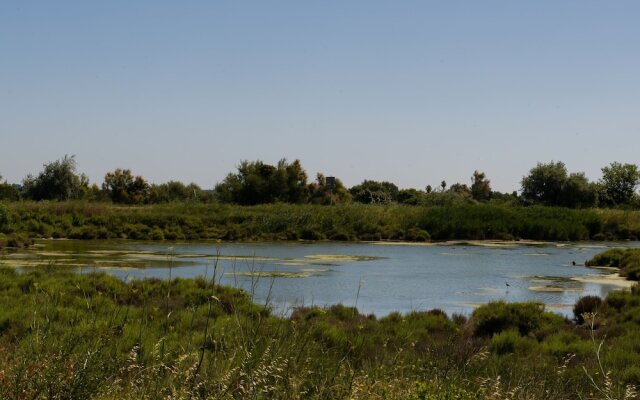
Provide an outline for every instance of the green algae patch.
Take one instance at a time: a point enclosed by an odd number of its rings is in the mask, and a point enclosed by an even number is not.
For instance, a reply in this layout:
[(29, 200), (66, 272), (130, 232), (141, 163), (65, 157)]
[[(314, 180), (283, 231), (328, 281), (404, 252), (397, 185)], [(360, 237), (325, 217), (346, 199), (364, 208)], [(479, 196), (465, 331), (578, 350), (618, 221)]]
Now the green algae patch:
[(276, 265), (285, 266), (304, 266), (308, 265), (308, 263), (300, 261), (292, 261), (290, 262), (280, 262), (276, 263)]
[(249, 277), (266, 278), (303, 278), (310, 277), (315, 274), (311, 272), (301, 271), (290, 272), (270, 271), (254, 271), (252, 272), (236, 272), (232, 275), (239, 276)]
[(528, 287), (529, 291), (555, 293), (562, 292), (578, 292), (583, 290), (576, 281), (572, 277), (552, 276), (535, 276), (527, 278), (529, 282), (539, 284), (541, 285), (535, 285)]
[(28, 259), (4, 259), (0, 261), (0, 266), (12, 268), (32, 268), (39, 267), (60, 266), (69, 267), (82, 266), (86, 266), (87, 264), (83, 262), (79, 262), (78, 260), (71, 261), (63, 260), (50, 260)]
[(316, 261), (331, 262), (348, 262), (367, 261), (383, 259), (385, 257), (369, 256), (344, 255), (320, 254), (318, 255), (309, 255), (305, 256), (305, 258)]
[(474, 240), (465, 240), (463, 241), (448, 241), (441, 243), (442, 245), (457, 246), (471, 246), (493, 248), (514, 248), (524, 244), (520, 242), (502, 241), (496, 241)]
[(69, 252), (60, 252), (40, 251), (35, 251), (34, 254), (41, 257), (62, 257), (69, 254)]
[(418, 246), (422, 247), (427, 246), (434, 246), (438, 245), (438, 243), (428, 242), (418, 242), (398, 241), (363, 241), (362, 243), (377, 245), (396, 246)]
[(545, 286), (531, 286), (528, 288), (530, 291), (541, 292), (547, 292), (551, 293), (562, 292), (578, 292), (582, 290), (581, 288), (577, 287), (567, 287), (555, 285), (549, 285)]
[(211, 260), (239, 261), (243, 260), (255, 262), (270, 262), (285, 261), (289, 261), (289, 259), (278, 258), (274, 257), (260, 256), (235, 255), (207, 255), (207, 257)]
[(442, 252), (444, 253), (440, 253), (440, 255), (446, 256), (465, 257), (472, 256), (475, 254), (469, 253), (460, 253)]
[(535, 276), (527, 278), (530, 282), (539, 283), (571, 283), (575, 281), (570, 277), (554, 276), (553, 276)]
[(123, 254), (129, 253), (132, 251), (126, 250), (88, 250), (87, 253), (91, 253), (104, 255)]

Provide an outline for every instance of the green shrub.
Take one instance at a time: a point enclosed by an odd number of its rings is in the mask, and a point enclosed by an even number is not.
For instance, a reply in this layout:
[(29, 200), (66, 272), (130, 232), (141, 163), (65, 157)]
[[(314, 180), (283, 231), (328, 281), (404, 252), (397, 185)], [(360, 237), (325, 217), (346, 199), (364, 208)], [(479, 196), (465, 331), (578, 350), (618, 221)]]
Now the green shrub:
[(339, 241), (347, 241), (351, 240), (351, 238), (347, 232), (343, 231), (338, 231), (331, 233), (329, 237), (330, 240)]
[(582, 324), (585, 322), (584, 315), (586, 313), (593, 313), (597, 311), (600, 307), (602, 303), (602, 299), (597, 296), (592, 296), (590, 295), (581, 297), (575, 304), (573, 308), (573, 313), (576, 320), (578, 324)]
[(321, 240), (325, 238), (324, 234), (319, 231), (312, 229), (303, 229), (300, 234), (300, 238), (304, 240)]
[(525, 354), (529, 353), (531, 348), (536, 344), (535, 340), (521, 336), (518, 331), (512, 329), (495, 334), (491, 340), (490, 350), (497, 355), (504, 355), (517, 352)]
[(150, 234), (150, 239), (158, 241), (159, 240), (164, 240), (165, 238), (163, 230), (156, 226), (156, 227), (153, 228)]
[(593, 350), (593, 345), (591, 341), (582, 339), (574, 333), (570, 332), (559, 332), (546, 338), (541, 346), (543, 352), (553, 355), (557, 360), (562, 360), (571, 355), (584, 356), (590, 355)]
[(431, 238), (428, 232), (424, 230), (417, 228), (411, 228), (406, 231), (404, 239), (405, 240), (409, 241), (424, 242), (430, 241)]
[(544, 305), (540, 303), (506, 303), (502, 301), (488, 303), (478, 308), (473, 312), (471, 320), (474, 327), (473, 332), (474, 336), (492, 336), (503, 331), (515, 329), (522, 335), (526, 335), (540, 328), (543, 322)]

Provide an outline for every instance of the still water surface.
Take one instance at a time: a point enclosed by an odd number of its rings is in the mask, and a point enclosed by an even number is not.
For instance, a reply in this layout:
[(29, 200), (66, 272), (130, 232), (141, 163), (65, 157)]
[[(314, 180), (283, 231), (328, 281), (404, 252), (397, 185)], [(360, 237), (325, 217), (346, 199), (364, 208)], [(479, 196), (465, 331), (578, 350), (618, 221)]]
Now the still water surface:
[(98, 269), (125, 279), (205, 276), (211, 279), (217, 259), (217, 277), (222, 284), (240, 287), (252, 292), (257, 302), (269, 301), (277, 312), (285, 313), (297, 305), (329, 305), (339, 303), (351, 306), (356, 305), (361, 312), (382, 316), (394, 311), (406, 312), (439, 308), (449, 313), (469, 313), (479, 304), (495, 300), (518, 301), (538, 301), (546, 304), (547, 308), (565, 315), (571, 315), (571, 307), (579, 297), (587, 294), (603, 296), (620, 287), (609, 283), (580, 282), (570, 279), (612, 273), (583, 267), (584, 262), (607, 247), (619, 246), (638, 247), (640, 243), (588, 243), (528, 245), (516, 244), (492, 244), (474, 245), (452, 244), (418, 245), (325, 242), (321, 243), (159, 243), (87, 241), (44, 241), (28, 253), (1, 256), (0, 262), (18, 267), (36, 267), (45, 263), (75, 266), (81, 272)]

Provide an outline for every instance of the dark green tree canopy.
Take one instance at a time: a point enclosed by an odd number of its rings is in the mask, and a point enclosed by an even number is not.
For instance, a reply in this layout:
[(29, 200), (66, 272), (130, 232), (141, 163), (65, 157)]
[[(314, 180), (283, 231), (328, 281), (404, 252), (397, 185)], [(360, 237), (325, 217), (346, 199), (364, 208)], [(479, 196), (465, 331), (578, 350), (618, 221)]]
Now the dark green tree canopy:
[(475, 170), (471, 179), (472, 181), (471, 189), (470, 187), (472, 198), (477, 201), (488, 201), (491, 197), (492, 192), (490, 182), (486, 177), (485, 172), (480, 172), (477, 170)]
[(2, 203), (0, 203), (0, 232), (4, 232), (9, 223), (9, 212), (6, 206)]
[(246, 205), (261, 204), (277, 202), (298, 203), (305, 203), (308, 199), (307, 176), (298, 159), (289, 164), (284, 158), (278, 162), (277, 166), (270, 165), (258, 160), (254, 162), (244, 161), (238, 166), (238, 172), (229, 174), (222, 183), (216, 185), (215, 191), (219, 201)]
[(471, 196), (471, 190), (466, 184), (456, 183), (449, 187), (448, 192), (453, 193), (464, 196)]
[(35, 200), (59, 200), (63, 201), (82, 198), (88, 187), (89, 182), (87, 177), (83, 174), (76, 174), (76, 162), (74, 156), (69, 156), (65, 155), (62, 159), (45, 164), (43, 171), (39, 173), (37, 177), (29, 175), (24, 179), (23, 184), (24, 192), (26, 197)]
[(386, 181), (380, 182), (372, 180), (365, 180), (360, 184), (352, 187), (349, 190), (353, 199), (358, 202), (368, 204), (386, 204), (397, 201), (399, 192), (398, 188), (395, 184)]
[(568, 174), (564, 163), (551, 161), (549, 164), (538, 163), (537, 166), (530, 170), (530, 174), (522, 179), (522, 197), (525, 202), (536, 204), (541, 204), (551, 206), (559, 206), (575, 208), (578, 207), (594, 207), (597, 203), (597, 186), (589, 182), (584, 173), (574, 173)]
[(309, 185), (309, 196), (310, 194), (309, 202), (313, 204), (332, 205), (351, 201), (351, 195), (340, 180), (336, 178), (333, 186), (328, 185), (326, 177), (322, 173), (318, 173), (316, 180)]
[(183, 201), (190, 201), (209, 202), (213, 200), (213, 195), (201, 188), (197, 184), (193, 183), (186, 185), (178, 181), (170, 181), (166, 183), (155, 185), (151, 185), (150, 189), (149, 198), (149, 203), (165, 203)]
[(625, 205), (630, 203), (633, 198), (636, 189), (640, 183), (640, 172), (636, 164), (622, 164), (617, 162), (613, 162), (608, 166), (602, 168), (602, 178), (601, 182), (604, 192), (604, 202), (612, 206)]
[(425, 197), (425, 193), (416, 189), (411, 188), (407, 189), (401, 189), (398, 194), (397, 198), (397, 202), (401, 204), (413, 205), (417, 205), (421, 204)]
[(18, 201), (20, 198), (20, 192), (16, 186), (8, 183), (7, 180), (3, 181), (2, 175), (0, 175), (0, 200), (14, 201)]
[(147, 202), (149, 195), (149, 184), (140, 176), (134, 176), (130, 170), (126, 169), (118, 169), (105, 175), (104, 182), (102, 186), (103, 190), (114, 203), (135, 204), (141, 204)]
[(572, 208), (581, 208), (592, 207), (596, 205), (598, 200), (598, 188), (597, 184), (593, 183), (588, 180), (583, 172), (578, 173), (570, 173), (563, 185), (562, 197), (559, 205)]
[(562, 192), (563, 186), (567, 179), (567, 169), (563, 162), (551, 162), (546, 164), (538, 163), (537, 166), (531, 169), (528, 175), (523, 178), (521, 183), (522, 189), (522, 197), (525, 201), (553, 206), (559, 204), (563, 196)]

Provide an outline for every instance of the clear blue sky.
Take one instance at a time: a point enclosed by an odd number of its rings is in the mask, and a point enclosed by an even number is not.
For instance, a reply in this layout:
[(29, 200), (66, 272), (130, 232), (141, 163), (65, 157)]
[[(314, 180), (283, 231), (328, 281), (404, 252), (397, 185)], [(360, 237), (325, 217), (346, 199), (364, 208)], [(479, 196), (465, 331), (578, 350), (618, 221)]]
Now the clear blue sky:
[(300, 159), (311, 178), (319, 171), (340, 177), (349, 187), (366, 179), (390, 180), (402, 187), (424, 188), (426, 184), (467, 182), (475, 168), (486, 172), (496, 189), (510, 192), (537, 161), (563, 160), (571, 171), (584, 171), (592, 179), (599, 179), (601, 167), (613, 161), (640, 163), (640, 2), (636, 1), (293, 1), (4, 1), (0, 2), (0, 174), (11, 182), (20, 182), (26, 174), (40, 172), (43, 163), (75, 153), (79, 169), (100, 185), (106, 171), (125, 167), (155, 183), (175, 179), (210, 188), (244, 159), (275, 163), (279, 158)]

